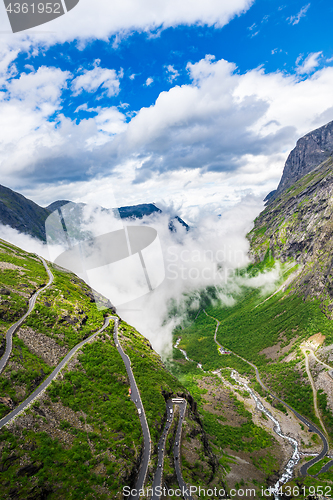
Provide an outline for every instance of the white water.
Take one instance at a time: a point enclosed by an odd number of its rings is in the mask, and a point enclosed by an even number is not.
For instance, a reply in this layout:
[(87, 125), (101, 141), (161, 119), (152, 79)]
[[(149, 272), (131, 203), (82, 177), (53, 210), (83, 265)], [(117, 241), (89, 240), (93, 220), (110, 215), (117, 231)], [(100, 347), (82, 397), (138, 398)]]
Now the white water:
[[(189, 361), (193, 362), (193, 360), (189, 358), (188, 358), (187, 354), (185, 350), (181, 349), (178, 347), (181, 340), (181, 338), (178, 338), (174, 347), (175, 348), (179, 349), (180, 351), (183, 355), (187, 361)], [(200, 369), (206, 373), (205, 370), (203, 370), (202, 364), (198, 363), (197, 366)]]
[[(260, 400), (254, 392), (245, 382), (241, 382), (237, 377), (238, 373), (232, 369), (231, 376), (238, 384), (243, 386), (249, 393), (256, 403), (256, 408), (267, 416), (274, 424), (273, 430), (277, 435), (290, 442), (294, 449), (292, 457), (288, 462), (280, 479), (276, 482), (274, 486), (269, 488), (270, 493), (274, 495), (275, 500), (280, 500), (278, 493), (282, 485), (292, 479), (294, 469), (300, 459), (300, 455), (297, 440), (283, 434), (278, 420), (264, 406)], [(181, 338), (178, 338), (174, 347), (180, 349), (186, 360), (191, 361), (188, 357), (186, 351), (178, 348)], [(202, 366), (199, 362), (198, 368), (202, 369)]]
[(261, 411), (275, 424), (273, 429), (277, 435), (290, 442), (294, 449), (293, 455), (285, 467), (285, 469), (281, 477), (274, 486), (269, 488), (270, 492), (274, 495), (275, 500), (280, 500), (278, 493), (281, 486), (290, 480), (293, 476), (293, 472), (295, 467), (300, 460), (300, 456), (298, 448), (298, 444), (296, 440), (290, 437), (283, 434), (279, 423), (273, 415), (267, 410), (251, 388), (245, 383), (238, 380), (236, 374), (237, 372), (233, 370), (231, 376), (236, 382), (244, 387), (250, 394), (254, 400), (256, 404), (256, 408)]

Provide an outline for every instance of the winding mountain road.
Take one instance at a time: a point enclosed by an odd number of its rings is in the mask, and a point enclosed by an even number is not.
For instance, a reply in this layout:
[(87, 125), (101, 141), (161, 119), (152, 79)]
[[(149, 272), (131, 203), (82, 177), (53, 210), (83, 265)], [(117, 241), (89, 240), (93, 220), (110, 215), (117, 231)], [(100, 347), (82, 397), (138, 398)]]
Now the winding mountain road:
[[(326, 430), (318, 410), (317, 405), (317, 393), (313, 379), (310, 371), (308, 355), (307, 351), (309, 351), (311, 356), (320, 364), (329, 370), (329, 374), (332, 378), (333, 371), (332, 367), (318, 358), (311, 347), (306, 347), (304, 352), (302, 348), (302, 351), (305, 357), (306, 367), (307, 372), (313, 391), (314, 397), (314, 401), (316, 404), (317, 411), (319, 415), (319, 419), (322, 425), (323, 429)], [(333, 465), (333, 459), (323, 466), (321, 470), (317, 473), (315, 477), (316, 477), (320, 474), (327, 472)], [(327, 430), (326, 433), (328, 436)]]
[(163, 472), (165, 448), (167, 436), (173, 420), (173, 405), (171, 400), (168, 400), (166, 404), (167, 418), (163, 432), (158, 444), (158, 453), (157, 468), (154, 477), (152, 486), (153, 494), (150, 500), (160, 500), (161, 496), (159, 492), (158, 488), (162, 488)]
[[(108, 327), (111, 319), (115, 320), (114, 333), (114, 338), (117, 349), (123, 360), (129, 377), (131, 389), (131, 397), (137, 408), (139, 415), (143, 432), (144, 440), (144, 451), (136, 486), (137, 492), (143, 488), (147, 473), (151, 452), (151, 441), (150, 434), (145, 413), (141, 399), (131, 367), (131, 363), (129, 358), (124, 352), (118, 340), (118, 330), (119, 318), (115, 316), (110, 316), (105, 319), (103, 327), (86, 339), (81, 342), (70, 351), (57, 366), (53, 371), (31, 395), (0, 421), (0, 429), (8, 424), (24, 411), (44, 392), (65, 366), (74, 354), (87, 343), (91, 341)], [(29, 300), (29, 304), (28, 311), (13, 325), (9, 329), (6, 334), (6, 347), (5, 352), (0, 361), (0, 373), (3, 371), (10, 357), (12, 350), (12, 338), (15, 333), (35, 307), (36, 301), (39, 295), (46, 289), (52, 285), (54, 277), (46, 262), (43, 258), (38, 256), (41, 260), (46, 270), (49, 277), (49, 281), (47, 285), (37, 291)], [(133, 499), (139, 498), (139, 494), (130, 498)]]
[[(311, 460), (303, 465), (300, 470), (300, 474), (303, 476), (307, 476), (307, 470), (313, 465), (318, 462), (325, 457), (329, 449), (329, 447), (327, 439), (323, 432), (322, 432), (311, 422), (306, 418), (301, 415), (288, 404), (284, 401), (271, 392), (265, 384), (261, 380), (258, 368), (252, 363), (235, 353), (229, 349), (231, 353), (251, 366), (255, 371), (256, 378), (258, 382), (264, 390), (268, 392), (271, 396), (280, 402), (285, 406), (292, 411), (297, 418), (308, 427), (309, 431), (316, 433), (320, 437), (322, 441), (323, 445), (322, 451), (315, 457)], [(217, 331), (220, 324), (218, 320), (210, 315), (204, 310), (203, 310), (205, 314), (209, 317), (213, 319), (217, 322), (217, 326), (215, 332), (214, 339), (216, 343), (220, 348), (221, 346), (216, 339)], [(321, 473), (325, 466), (324, 467), (319, 473)]]
[[(144, 453), (136, 486), (137, 491), (143, 488), (147, 473), (148, 465), (150, 458), (150, 434), (144, 410), (141, 399), (131, 367), (131, 363), (129, 358), (123, 351), (117, 338), (119, 318), (115, 316), (106, 317), (102, 328), (75, 346), (62, 360), (53, 371), (31, 395), (12, 411), (2, 419), (0, 421), (0, 429), (14, 420), (18, 415), (26, 410), (48, 387), (77, 351), (92, 340), (106, 329), (112, 319), (115, 321), (114, 332), (114, 336), (116, 347), (124, 362), (130, 381), (131, 390), (132, 392), (131, 397), (137, 408), (139, 414), (144, 437)], [(10, 341), (13, 334), (22, 323), (33, 308), (38, 295), (44, 288), (33, 296), (34, 300), (31, 303), (30, 311), (23, 316), (10, 330)], [(47, 286), (50, 286), (53, 280), (53, 275), (49, 270), (50, 281)], [(139, 494), (131, 497), (134, 499), (139, 498)], [(47, 269), (47, 263), (43, 262)], [(7, 358), (9, 358), (10, 352)]]
[(183, 478), (181, 468), (181, 438), (183, 421), (185, 416), (186, 408), (186, 400), (182, 398), (174, 398), (167, 401), (167, 421), (162, 435), (159, 442), (158, 449), (158, 463), (152, 486), (153, 494), (150, 500), (160, 500), (161, 496), (159, 493), (158, 487), (162, 487), (163, 473), (163, 467), (165, 451), (165, 446), (168, 432), (172, 424), (174, 408), (175, 404), (179, 406), (179, 419), (175, 438), (175, 442), (173, 450), (175, 469), (178, 482), (182, 494), (181, 496), (186, 500), (194, 500), (189, 493), (188, 487)]
[[(108, 327), (111, 319), (115, 321), (114, 328), (114, 338), (117, 349), (123, 360), (130, 381), (131, 393), (131, 398), (137, 408), (142, 428), (144, 439), (144, 450), (136, 485), (137, 495), (131, 497), (132, 500), (139, 498), (139, 490), (143, 488), (145, 482), (151, 454), (151, 441), (150, 434), (145, 412), (142, 403), (140, 394), (132, 371), (130, 358), (125, 354), (118, 340), (118, 332), (119, 318), (115, 316), (110, 316), (105, 319), (103, 327), (86, 339), (81, 342), (70, 351), (57, 366), (53, 371), (31, 395), (0, 421), (0, 429), (8, 424), (15, 419), (18, 415), (26, 410), (48, 387), (56, 378), (59, 373), (65, 366), (74, 354), (87, 343), (91, 341)], [(0, 361), (0, 373), (3, 371), (10, 357), (12, 350), (12, 340), (13, 336), (34, 308), (38, 297), (43, 291), (52, 285), (54, 277), (46, 262), (43, 258), (39, 257), (41, 260), (47, 272), (49, 279), (47, 285), (37, 291), (29, 300), (29, 306), (27, 312), (13, 325), (9, 329), (6, 334), (6, 347), (5, 352)]]
[(7, 363), (11, 354), (12, 348), (12, 337), (35, 307), (36, 301), (39, 295), (53, 283), (54, 277), (52, 273), (48, 267), (45, 261), (41, 256), (40, 258), (46, 270), (49, 277), (49, 281), (47, 285), (35, 292), (29, 300), (29, 304), (28, 311), (13, 325), (9, 329), (6, 334), (6, 348), (4, 353), (0, 360), (0, 374), (1, 374)]
[(108, 327), (110, 321), (114, 317), (106, 317), (102, 328), (86, 339), (81, 342), (73, 348), (71, 350), (63, 359), (52, 372), (32, 394), (24, 401), (11, 412), (2, 419), (0, 421), (0, 429), (9, 423), (14, 419), (22, 412), (26, 410), (32, 403), (32, 402), (42, 394), (57, 376), (71, 358), (79, 349), (92, 340), (104, 330)]
[[(185, 416), (186, 408), (186, 401), (184, 398), (182, 403), (177, 403), (179, 406), (179, 420), (177, 429), (175, 442), (174, 449), (174, 459), (175, 467), (178, 483), (182, 493), (183, 498), (186, 500), (193, 500), (192, 496), (188, 493), (188, 488), (183, 478), (181, 468), (181, 459), (180, 455), (181, 445), (181, 438), (183, 421)], [(178, 456), (178, 459), (175, 458)]]
[(123, 360), (129, 378), (131, 390), (131, 398), (137, 408), (140, 419), (144, 440), (144, 446), (143, 455), (135, 488), (136, 493), (130, 497), (130, 500), (138, 499), (140, 498), (139, 491), (144, 488), (146, 478), (151, 454), (151, 440), (150, 433), (144, 409), (139, 391), (131, 368), (131, 362), (129, 357), (123, 350), (118, 339), (118, 335), (119, 317), (111, 317), (115, 320), (114, 333), (114, 339), (117, 349)]

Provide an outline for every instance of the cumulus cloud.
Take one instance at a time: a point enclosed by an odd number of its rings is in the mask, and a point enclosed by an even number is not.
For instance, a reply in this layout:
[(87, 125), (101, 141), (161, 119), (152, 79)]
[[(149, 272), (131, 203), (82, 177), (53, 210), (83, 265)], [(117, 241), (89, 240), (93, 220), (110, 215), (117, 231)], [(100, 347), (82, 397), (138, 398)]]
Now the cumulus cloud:
[(297, 25), (300, 22), (301, 18), (305, 17), (307, 12), (309, 9), (311, 4), (309, 2), (307, 5), (303, 6), (297, 14), (289, 17), (287, 19), (288, 22), (293, 25)]
[(2, 174), (4, 177), (8, 173), (12, 174), (25, 168), (30, 169), (34, 163), (36, 148), (40, 151), (47, 151), (60, 141), (55, 133), (54, 125), (48, 121), (49, 117), (58, 110), (61, 105), (61, 94), (67, 83), (70, 73), (57, 68), (41, 67), (35, 72), (21, 74), (19, 78), (8, 78), (8, 74), (12, 73), (13, 68), (9, 67), (5, 87), (6, 91), (1, 93), (0, 106), (0, 124), (2, 131), (0, 140), (1, 150), (0, 158)]
[[(329, 120), (333, 106), (332, 84), (333, 80), (333, 68), (329, 67), (314, 71), (306, 80), (298, 75), (289, 75), (282, 72), (266, 73), (262, 67), (241, 74), (233, 63), (209, 55), (197, 62), (188, 64), (189, 84), (173, 87), (168, 91), (162, 92), (150, 107), (140, 109), (135, 115), (127, 113), (124, 107), (77, 107), (92, 114), (78, 122), (63, 115), (61, 98), (63, 89), (70, 87), (74, 76), (57, 68), (42, 67), (37, 71), (15, 77), (15, 55), (10, 51), (7, 55), (7, 66), (2, 69), (6, 92), (0, 92), (0, 113), (2, 117), (2, 129), (0, 157), (3, 184), (19, 189), (18, 178), (38, 201), (46, 202), (46, 183), (58, 182), (58, 193), (65, 189), (65, 183), (85, 182), (87, 193), (93, 179), (105, 178), (105, 184), (115, 182), (132, 198), (128, 185), (134, 182), (143, 186), (138, 192), (142, 202), (155, 198), (160, 185), (178, 191), (183, 188), (183, 199), (189, 193), (195, 198), (208, 182), (217, 183), (223, 191), (227, 180), (229, 192), (233, 193), (233, 182), (245, 189), (245, 178), (253, 186), (261, 187), (262, 193), (273, 188), (279, 179), (285, 158), (298, 137)], [(168, 175), (172, 172), (181, 188), (176, 186)], [(179, 171), (189, 184), (184, 188), (185, 182), (177, 178)], [(39, 199), (44, 192), (45, 200)]]
[(100, 88), (105, 90), (106, 96), (111, 97), (118, 94), (120, 90), (120, 78), (123, 74), (119, 74), (113, 69), (100, 68), (98, 59), (95, 62), (95, 67), (91, 70), (83, 70), (83, 73), (75, 78), (72, 82), (73, 95), (77, 95), (85, 91), (90, 93), (95, 92)]
[(150, 86), (153, 82), (154, 81), (153, 78), (149, 77), (146, 79), (145, 85), (148, 86)]
[[(35, 40), (39, 40), (47, 43), (62, 42), (78, 39), (84, 42), (93, 39), (106, 39), (111, 36), (117, 34), (117, 44), (123, 36), (133, 31), (147, 31), (183, 25), (205, 24), (211, 26), (215, 25), (221, 27), (228, 23), (232, 18), (246, 11), (252, 4), (254, 0), (208, 0), (204, 3), (200, 0), (170, 0), (166, 2), (162, 0), (128, 0), (124, 2), (112, 2), (105, 0), (93, 3), (89, 0), (80, 0), (79, 4), (65, 15), (58, 18), (37, 30), (38, 32), (31, 35)], [(5, 10), (5, 6), (1, 2), (0, 7), (0, 31), (8, 31), (10, 27)], [(19, 39), (25, 38), (25, 34), (15, 37)]]

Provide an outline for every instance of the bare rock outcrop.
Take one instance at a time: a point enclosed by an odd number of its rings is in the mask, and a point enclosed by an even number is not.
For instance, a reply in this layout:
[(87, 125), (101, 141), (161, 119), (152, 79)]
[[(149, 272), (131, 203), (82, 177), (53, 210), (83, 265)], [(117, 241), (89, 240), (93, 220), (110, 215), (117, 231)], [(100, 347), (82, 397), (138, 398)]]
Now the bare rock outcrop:
[(44, 360), (44, 362), (50, 366), (56, 366), (60, 362), (61, 358), (67, 354), (68, 350), (67, 348), (59, 345), (56, 341), (49, 337), (41, 333), (34, 331), (31, 327), (26, 327), (18, 330), (17, 335), (26, 345), (30, 351)]

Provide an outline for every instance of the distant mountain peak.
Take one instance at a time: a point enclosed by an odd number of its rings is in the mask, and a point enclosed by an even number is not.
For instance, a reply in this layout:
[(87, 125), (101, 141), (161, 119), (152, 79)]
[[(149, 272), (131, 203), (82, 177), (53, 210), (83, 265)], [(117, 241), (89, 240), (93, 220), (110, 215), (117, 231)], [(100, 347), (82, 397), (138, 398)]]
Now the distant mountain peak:
[(300, 179), (313, 170), (324, 161), (333, 155), (333, 120), (325, 125), (308, 133), (297, 141), (296, 146), (290, 153), (285, 164), (283, 174), (277, 189), (278, 190), (270, 192), (265, 199), (266, 203), (270, 203), (275, 199), (283, 192), (290, 188)]
[[(32, 236), (44, 241), (46, 240), (45, 227), (45, 222), (47, 218), (51, 213), (72, 202), (68, 200), (57, 200), (44, 208), (9, 188), (0, 185), (0, 224), (7, 225), (21, 232)], [(121, 219), (141, 219), (146, 216), (149, 216), (156, 213), (163, 213), (154, 203), (147, 203), (130, 206), (125, 206), (118, 209)], [(170, 217), (169, 227), (170, 231), (176, 231), (175, 221), (189, 230), (189, 226), (178, 216)], [(84, 203), (74, 203), (74, 205), (83, 207)]]
[(121, 218), (138, 218), (140, 219), (144, 217), (144, 216), (148, 216), (154, 213), (162, 213), (162, 210), (161, 210), (153, 204), (149, 203), (150, 204), (142, 204), (131, 206), (120, 207), (118, 210)]
[(56, 201), (47, 206), (46, 209), (52, 212), (56, 210), (69, 203), (71, 203), (71, 201), (67, 200), (60, 200)]

